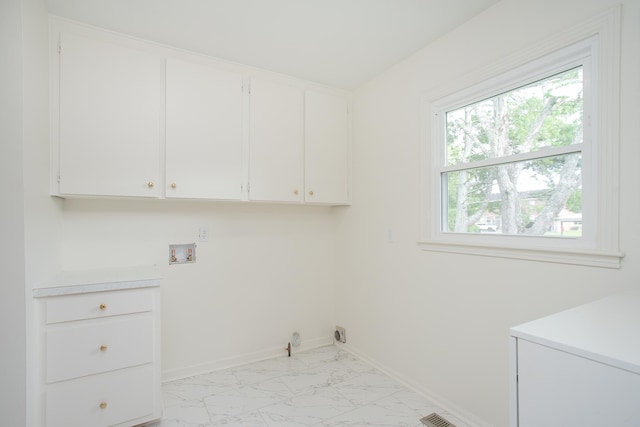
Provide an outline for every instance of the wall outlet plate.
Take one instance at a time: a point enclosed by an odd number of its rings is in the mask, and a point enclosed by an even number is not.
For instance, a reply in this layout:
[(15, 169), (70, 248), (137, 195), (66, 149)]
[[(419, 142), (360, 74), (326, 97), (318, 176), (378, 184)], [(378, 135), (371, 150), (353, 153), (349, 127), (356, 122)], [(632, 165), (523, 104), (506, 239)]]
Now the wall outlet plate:
[(336, 326), (336, 331), (335, 329), (334, 337), (337, 342), (346, 343), (346, 330), (345, 328), (340, 326)]
[(189, 244), (173, 244), (169, 245), (169, 263), (170, 265), (174, 264), (193, 263), (196, 261), (196, 245), (194, 242)]
[(199, 230), (198, 238), (200, 242), (208, 242), (209, 240), (209, 231), (207, 227), (200, 227)]

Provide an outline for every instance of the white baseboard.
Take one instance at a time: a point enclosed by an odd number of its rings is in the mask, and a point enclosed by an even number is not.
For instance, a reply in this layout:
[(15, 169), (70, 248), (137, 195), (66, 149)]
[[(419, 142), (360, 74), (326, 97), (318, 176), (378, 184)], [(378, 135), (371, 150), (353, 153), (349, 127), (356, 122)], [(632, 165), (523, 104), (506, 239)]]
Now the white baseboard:
[(439, 395), (431, 390), (424, 387), (394, 370), (387, 367), (379, 363), (351, 345), (335, 342), (335, 345), (351, 353), (355, 356), (379, 370), (408, 388), (432, 402), (444, 410), (472, 427), (495, 427), (473, 414)]
[[(284, 346), (279, 346), (265, 349), (255, 352), (249, 353), (190, 366), (167, 370), (162, 372), (162, 383), (167, 382), (229, 368), (287, 355)], [(298, 347), (292, 349), (293, 353), (333, 344), (333, 336), (327, 336), (313, 339), (305, 339), (303, 343)]]

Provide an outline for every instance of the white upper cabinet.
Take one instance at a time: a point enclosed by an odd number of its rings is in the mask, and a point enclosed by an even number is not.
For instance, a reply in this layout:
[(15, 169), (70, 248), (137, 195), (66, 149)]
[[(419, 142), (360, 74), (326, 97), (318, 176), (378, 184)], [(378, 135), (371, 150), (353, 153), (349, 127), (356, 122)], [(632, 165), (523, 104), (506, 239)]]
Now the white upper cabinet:
[(263, 201), (296, 202), (303, 200), (303, 140), (304, 136), (303, 125), (303, 89), (285, 84), (266, 80), (252, 79), (250, 95), (249, 140), (249, 199)]
[(305, 202), (310, 203), (333, 204), (348, 204), (350, 200), (349, 133), (348, 99), (346, 97), (307, 89), (305, 93)]
[(60, 37), (58, 70), (59, 86), (59, 118), (57, 131), (59, 163), (59, 193), (63, 195), (89, 195), (155, 197), (161, 196), (160, 182), (160, 152), (162, 92), (162, 58), (151, 53), (69, 33), (62, 33)]
[(242, 75), (216, 68), (205, 64), (168, 57), (166, 70), (166, 197), (177, 198), (212, 199), (240, 200), (241, 196), (242, 172)]
[(63, 197), (145, 197), (342, 205), (350, 203), (351, 141), (350, 95), (344, 91), (281, 75), (234, 64), (66, 21), (51, 18), (51, 194)]

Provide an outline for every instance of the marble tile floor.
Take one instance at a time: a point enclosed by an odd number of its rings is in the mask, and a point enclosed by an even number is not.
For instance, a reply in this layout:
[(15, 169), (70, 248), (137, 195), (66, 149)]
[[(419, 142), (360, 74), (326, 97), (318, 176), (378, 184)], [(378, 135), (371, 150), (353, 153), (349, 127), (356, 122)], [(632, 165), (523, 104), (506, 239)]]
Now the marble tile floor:
[(337, 346), (331, 345), (286, 356), (170, 382), (163, 384), (164, 418), (152, 427), (207, 427), (212, 426), (257, 427), (362, 427), (366, 426), (389, 427), (424, 427), (419, 419), (435, 411), (458, 427), (470, 427), (453, 416), (443, 411), (432, 403)]

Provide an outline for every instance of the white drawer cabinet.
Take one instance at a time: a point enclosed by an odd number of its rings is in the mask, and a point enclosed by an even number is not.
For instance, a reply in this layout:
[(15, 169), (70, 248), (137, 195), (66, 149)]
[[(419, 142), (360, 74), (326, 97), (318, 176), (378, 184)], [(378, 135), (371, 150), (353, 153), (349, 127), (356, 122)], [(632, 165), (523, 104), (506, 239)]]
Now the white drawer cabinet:
[(511, 329), (511, 394), (510, 427), (569, 426), (598, 427), (603, 425), (621, 427), (640, 427), (640, 339), (636, 330), (640, 324), (640, 292), (633, 292), (614, 296), (518, 326)]
[(38, 332), (37, 354), (42, 358), (38, 371), (39, 388), (36, 419), (39, 427), (82, 427), (132, 426), (161, 418), (160, 361), (160, 316), (159, 279), (154, 269), (125, 269), (121, 270), (95, 271), (93, 280), (85, 271), (79, 281), (74, 273), (67, 273), (47, 286), (34, 290), (37, 318)]

